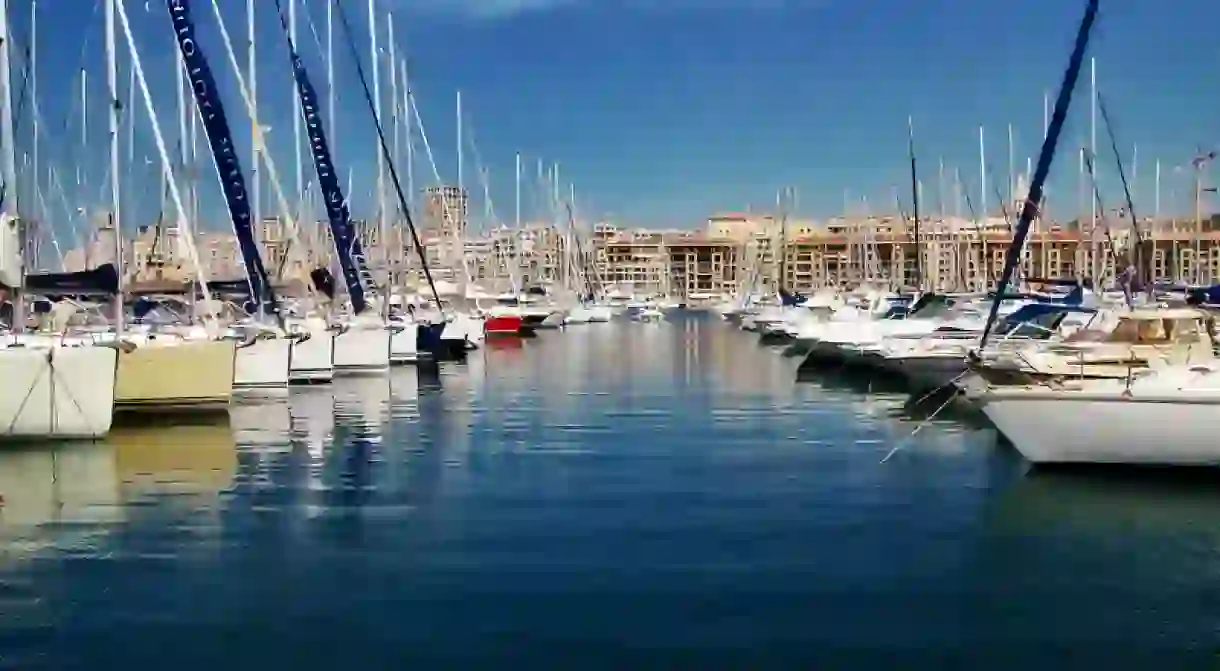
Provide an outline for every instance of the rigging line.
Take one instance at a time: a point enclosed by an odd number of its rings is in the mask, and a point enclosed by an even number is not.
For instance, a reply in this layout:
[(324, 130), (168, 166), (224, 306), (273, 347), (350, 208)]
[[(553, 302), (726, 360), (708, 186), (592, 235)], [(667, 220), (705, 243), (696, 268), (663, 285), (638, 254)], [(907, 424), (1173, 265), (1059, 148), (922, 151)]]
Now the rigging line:
[(928, 418), (924, 420), (905, 438), (897, 443), (879, 462), (883, 464), (886, 463), (900, 450), (906, 446), (927, 426), (933, 423), (940, 413), (945, 410), (956, 397), (958, 394), (949, 394), (945, 400)]
[[(1105, 209), (1095, 177), (1094, 164), (1091, 152), (1086, 150), (1084, 155), (1092, 189), (1094, 201), (1097, 207), (1099, 220), (1102, 224), (1103, 229), (1109, 249), (1109, 256), (1114, 266), (1115, 274), (1119, 271), (1119, 259), (1115, 243), (1108, 220), (1105, 214)], [(1130, 292), (1124, 291), (1128, 305), (1131, 308), (1131, 299)], [(1101, 278), (1095, 278), (1095, 282), (1099, 282)]]
[(442, 304), (426, 259), (426, 255), (408, 206), (385, 136), (358, 52), (352, 33), (349, 21), (341, 0), (334, 0), (334, 5), (340, 21), (345, 39), (352, 57), (364, 92), (364, 96), (376, 129), (380, 147), (388, 168), (405, 222), (408, 227), (424, 273), (438, 308), (443, 311)]
[[(463, 133), (474, 156), (475, 162), (475, 166), (485, 191), (489, 191), (490, 186), (489, 181), (489, 172), (484, 164), (475, 139), (473, 124), (467, 123), (463, 120)], [(498, 223), (493, 200), (488, 195), (487, 200), (488, 215), (492, 221), (488, 222), (494, 225)], [(468, 115), (464, 113), (464, 117)]]
[[(86, 30), (81, 45), (75, 69), (77, 73), (84, 71), (87, 63), (86, 54), (93, 38), (95, 30)], [(77, 118), (77, 112), (84, 112), (77, 104), (80, 103), (79, 96), (73, 95), (72, 103), (64, 116), (61, 129), (67, 137), (67, 132), (71, 127), (72, 122)], [(74, 156), (77, 142), (69, 141), (66, 145), (64, 153), (68, 156), (60, 156), (61, 161), (65, 159), (70, 165), (75, 163), (70, 159), (79, 158)], [(98, 14), (104, 0), (94, 0), (90, 16), (86, 19), (83, 25), (92, 25)]]
[[(1003, 219), (1009, 232), (1013, 233), (1013, 222), (1008, 207), (1007, 199), (1002, 193), (999, 188), (999, 183), (996, 179), (991, 166), (988, 164), (987, 169), (989, 180), (993, 186), (993, 192), (1000, 206)], [(1019, 265), (1015, 272), (1018, 276), (1024, 268)], [(1024, 255), (1024, 248), (1020, 252)]]
[(1007, 197), (1004, 196), (1000, 190), (991, 165), (987, 166), (988, 179), (993, 184), (993, 192), (996, 197), (1001, 209), (1001, 214), (1010, 233), (1013, 231), (1013, 224), (1011, 216), (1008, 209)]
[(981, 250), (981, 263), (985, 281), (984, 288), (992, 281), (990, 263), (988, 259), (987, 246), (987, 239), (982, 222), (978, 215), (971, 198), (969, 184), (963, 184), (963, 194), (968, 211), (974, 224), (976, 233), (979, 237)]
[(913, 240), (915, 244), (915, 257), (916, 289), (922, 288), (923, 282), (923, 269), (922, 250), (920, 238), (919, 188), (916, 164), (916, 157), (913, 133), (913, 118), (908, 117), (908, 150), (909, 155), (912, 198)]
[[(25, 45), (23, 52), (23, 58), (25, 66), (22, 69), (22, 79), (20, 84), (16, 114), (13, 120), (13, 124), (14, 128), (20, 128), (21, 122), (21, 115), (24, 109), (26, 94), (28, 93), (31, 70), (30, 61), (31, 52), (29, 45)], [(4, 205), (9, 189), (7, 184), (0, 183), (0, 208)], [(14, 191), (17, 185), (13, 185)], [(15, 42), (19, 40), (14, 39)]]
[(1144, 259), (1143, 248), (1144, 240), (1139, 226), (1130, 186), (1125, 171), (1121, 155), (1118, 148), (1116, 133), (1111, 122), (1102, 94), (1097, 92), (1098, 105), (1115, 159), (1118, 173), (1123, 189), (1128, 213), (1131, 219), (1132, 227), (1136, 242), (1134, 263), (1136, 264), (1137, 278), (1141, 283), (1147, 282), (1151, 285), (1151, 273), (1144, 274), (1151, 268), (1144, 268), (1145, 262), (1151, 262), (1150, 258)]

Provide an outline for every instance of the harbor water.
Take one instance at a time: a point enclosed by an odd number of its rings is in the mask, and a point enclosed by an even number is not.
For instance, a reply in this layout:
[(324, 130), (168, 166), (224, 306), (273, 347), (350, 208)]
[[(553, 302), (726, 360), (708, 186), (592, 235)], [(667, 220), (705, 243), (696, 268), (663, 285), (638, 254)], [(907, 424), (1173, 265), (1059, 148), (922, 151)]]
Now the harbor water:
[(468, 361), (431, 375), (408, 367), (385, 377), (343, 380), (233, 407), (229, 423), (124, 428), (98, 443), (0, 452), (0, 668), (351, 669), (429, 668), (622, 669), (1024, 668), (1049, 661), (1061, 668), (1188, 668), (1208, 665), (1220, 616), (1220, 491), (1206, 478), (1182, 481), (1125, 474), (1033, 472), (976, 417), (956, 409), (930, 418), (902, 394), (833, 373), (797, 382), (794, 361), (710, 315), (691, 315), (659, 324), (589, 324), (524, 340), (491, 341)]

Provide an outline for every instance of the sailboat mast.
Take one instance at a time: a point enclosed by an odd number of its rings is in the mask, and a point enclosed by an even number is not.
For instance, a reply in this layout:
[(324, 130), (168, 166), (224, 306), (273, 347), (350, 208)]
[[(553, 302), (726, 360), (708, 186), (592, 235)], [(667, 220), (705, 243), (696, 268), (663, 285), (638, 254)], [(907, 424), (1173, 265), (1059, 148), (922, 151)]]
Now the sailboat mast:
[(1159, 158), (1155, 161), (1154, 194), (1154, 225), (1159, 222), (1161, 215), (1161, 163)]
[[(83, 156), (87, 150), (88, 142), (88, 116), (87, 73), (87, 69), (82, 68), (80, 72), (81, 76), (80, 83), (80, 133), (80, 147)], [(79, 161), (76, 170), (76, 185), (78, 189), (83, 185), (82, 172)]]
[[(16, 185), (16, 164), (15, 160), (13, 111), (12, 106), (10, 47), (11, 42), (8, 12), (8, 0), (0, 0), (0, 83), (3, 87), (3, 96), (0, 100), (0, 141), (3, 145), (2, 151), (3, 156), (1, 169), (6, 192), (3, 204), (3, 213), (15, 217), (19, 215)], [(5, 261), (15, 258), (19, 259), (16, 277), (11, 279), (19, 284), (23, 284), (24, 272), (24, 256), (21, 241), (22, 235), (10, 236), (5, 235), (4, 239), (5, 243), (17, 239), (17, 249), (5, 249)], [(24, 319), (19, 308), (20, 292), (14, 302), (13, 329), (20, 329), (24, 324)]]
[[(380, 61), (378, 45), (378, 32), (375, 10), (375, 0), (368, 0), (367, 8), (370, 38), (370, 53), (375, 122), (380, 126), (383, 120), (380, 69)], [(385, 159), (378, 142), (374, 142), (374, 149), (376, 156), (376, 187), (377, 195), (375, 200), (378, 214), (378, 228), (380, 241), (384, 244), (387, 225), (386, 219), (385, 196)]]
[(981, 220), (980, 225), (980, 243), (981, 267), (984, 273), (983, 284), (984, 289), (994, 280), (989, 257), (990, 253), (987, 236), (988, 218), (986, 202), (987, 202), (987, 183), (985, 141), (985, 127), (980, 125), (978, 134), (979, 142), (979, 163), (980, 185), (979, 215)]
[(919, 193), (920, 189), (918, 183), (913, 134), (913, 118), (908, 116), (908, 128), (910, 171), (912, 194), (912, 214), (914, 225), (913, 229), (916, 255), (915, 260), (915, 283), (917, 288), (921, 288), (923, 283), (922, 260), (922, 252), (920, 232)]
[[(292, 114), (293, 124), (294, 171), (295, 207), (299, 210), (303, 208), (304, 190), (304, 179), (303, 166), (301, 154), (302, 134), (301, 118), (299, 114)], [(289, 0), (288, 10), (289, 33), (293, 44), (298, 44), (297, 13), (297, 0)], [(294, 82), (291, 89), (291, 101), (292, 109), (298, 109), (299, 102)], [(332, 61), (328, 57), (328, 64)]]
[(394, 28), (394, 16), (392, 11), (387, 14), (388, 49), (390, 92), (390, 107), (392, 134), (392, 143), (395, 158), (402, 156), (399, 102), (399, 84), (396, 42), (396, 34)]
[[(457, 195), (458, 213), (449, 212), (453, 219), (450, 223), (450, 234), (454, 236), (451, 249), (454, 256), (464, 264), (464, 246), (462, 240), (462, 232), (460, 228), (465, 224), (465, 204), (466, 192), (464, 186), (463, 159), (463, 118), (461, 90), (457, 90), (455, 101), (455, 127)], [(448, 260), (452, 263), (453, 259)]]
[(1050, 118), (1049, 95), (1049, 91), (1044, 91), (1043, 102), (1043, 139), (1046, 139), (1049, 129)]
[[(389, 11), (387, 19), (390, 92), (390, 111), (394, 152), (393, 156), (397, 159), (402, 156), (401, 109), (399, 102), (399, 81), (396, 39), (393, 13)], [(401, 215), (395, 215), (395, 221), (391, 223), (396, 234), (394, 240), (386, 239), (383, 243), (387, 260), (393, 252), (395, 268), (400, 267), (405, 246), (398, 220)], [(397, 280), (396, 273), (392, 273), (390, 283), (395, 284)]]
[[(1096, 119), (1097, 107), (1096, 66), (1095, 57), (1090, 57), (1090, 134), (1089, 155), (1095, 166), (1096, 163)], [(1091, 220), (1090, 233), (1092, 257), (1092, 263), (1091, 274), (1095, 283), (1100, 282), (1099, 262), (1100, 252), (1096, 231), (1098, 223), (1097, 198), (1089, 198), (1091, 211)], [(1093, 170), (1093, 179), (1096, 179), (1096, 165)]]
[(247, 66), (252, 113), (251, 170), (252, 185), (251, 192), (251, 208), (256, 230), (262, 226), (260, 155), (261, 157), (260, 133), (257, 127), (257, 76), (256, 23), (255, 0), (246, 0), (248, 53)]
[[(118, 271), (120, 288), (115, 302), (113, 319), (117, 335), (123, 334), (123, 257), (122, 253), (120, 180), (119, 159), (119, 111), (117, 57), (115, 24), (116, 0), (105, 0), (105, 44), (107, 63), (108, 116), (110, 189), (112, 226), (114, 241), (115, 266)], [(7, 39), (5, 42), (0, 70), (0, 77), (8, 81)], [(4, 102), (4, 122), (6, 129), (11, 128), (11, 109), (7, 96)], [(12, 154), (11, 149), (5, 152), (6, 182)]]
[(1010, 122), (1007, 127), (1008, 135), (1008, 203), (1011, 204), (1015, 202), (1015, 194), (1016, 190), (1015, 185), (1016, 174), (1015, 163), (1015, 147), (1013, 130), (1013, 126)]
[(414, 116), (410, 85), (410, 80), (408, 70), (409, 60), (405, 58), (401, 61), (400, 74), (402, 81), (402, 102), (405, 118), (404, 122), (405, 128), (405, 152), (407, 192), (406, 196), (409, 208), (414, 211), (415, 186), (414, 181), (414, 144), (413, 140), (414, 128)]
[(519, 232), (521, 225), (521, 177), (522, 169), (521, 156), (520, 152), (516, 152), (515, 157), (515, 175), (514, 190), (515, 212), (514, 221), (515, 227)]
[[(326, 60), (328, 129), (327, 134), (331, 143), (336, 141), (336, 130), (334, 67), (334, 50), (333, 2), (326, 2)], [(294, 105), (297, 104), (294, 89)], [(296, 44), (295, 35), (294, 36), (294, 44)]]
[[(38, 55), (38, 0), (31, 0), (31, 10), (30, 77), (30, 89), (32, 128), (32, 154), (33, 188), (31, 195), (36, 199), (40, 189), (41, 178), (40, 167), (40, 123), (38, 109), (38, 75), (37, 71)], [(15, 189), (16, 185), (12, 184), (9, 188), (11, 190)]]

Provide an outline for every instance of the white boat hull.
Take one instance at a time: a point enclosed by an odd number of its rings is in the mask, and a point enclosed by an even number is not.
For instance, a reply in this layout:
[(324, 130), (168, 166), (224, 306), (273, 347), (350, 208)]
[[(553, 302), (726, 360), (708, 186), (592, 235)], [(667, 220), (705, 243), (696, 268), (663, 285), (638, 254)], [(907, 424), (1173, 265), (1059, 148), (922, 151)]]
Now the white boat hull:
[(76, 347), (12, 347), (0, 350), (0, 379), (4, 379), (5, 391), (0, 396), (0, 441), (11, 441), (71, 439), (93, 439), (103, 437), (109, 433), (113, 419), (115, 387), (118, 364), (118, 352), (114, 348), (102, 346), (80, 346)]
[(332, 380), (334, 372), (335, 337), (323, 322), (307, 324), (306, 329), (309, 337), (303, 340), (293, 341), (289, 367), (289, 382), (293, 384), (326, 383)]
[(292, 357), (293, 341), (286, 338), (275, 337), (258, 339), (250, 344), (237, 348), (233, 388), (240, 391), (286, 389), (289, 383)]
[(334, 367), (335, 375), (362, 375), (383, 373), (388, 370), (390, 363), (390, 331), (384, 326), (353, 326), (334, 337)]
[(1220, 412), (1220, 391), (1192, 397), (1157, 397), (1124, 398), (1117, 394), (1089, 394), (1048, 391), (1014, 393), (1003, 391), (985, 394), (979, 400), (982, 410), (996, 427), (1027, 460), (1035, 464), (1096, 464), (1166, 466), (1220, 466), (1220, 441), (1216, 439), (1213, 421)]

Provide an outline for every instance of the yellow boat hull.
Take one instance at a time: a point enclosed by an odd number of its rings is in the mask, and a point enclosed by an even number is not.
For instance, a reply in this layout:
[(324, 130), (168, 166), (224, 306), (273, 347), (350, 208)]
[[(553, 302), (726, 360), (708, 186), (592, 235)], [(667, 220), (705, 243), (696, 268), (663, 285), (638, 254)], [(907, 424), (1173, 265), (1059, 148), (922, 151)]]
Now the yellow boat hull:
[(188, 341), (169, 344), (149, 344), (137, 346), (131, 351), (120, 351), (115, 388), (115, 412), (226, 412), (232, 396), (236, 357), (235, 341), (217, 341)]

